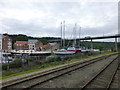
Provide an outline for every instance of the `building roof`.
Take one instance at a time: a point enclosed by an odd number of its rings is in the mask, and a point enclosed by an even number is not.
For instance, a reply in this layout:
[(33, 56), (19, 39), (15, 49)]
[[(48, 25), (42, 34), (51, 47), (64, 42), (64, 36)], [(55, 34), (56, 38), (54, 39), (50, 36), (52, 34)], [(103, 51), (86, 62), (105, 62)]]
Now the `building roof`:
[(53, 46), (58, 43), (48, 43), (52, 46)]
[(22, 44), (23, 45), (28, 44), (28, 41), (16, 41), (16, 44)]
[(39, 41), (37, 40), (28, 40), (29, 45), (30, 43), (33, 44)]
[(43, 48), (50, 48), (50, 44), (45, 44), (47, 45), (43, 45)]

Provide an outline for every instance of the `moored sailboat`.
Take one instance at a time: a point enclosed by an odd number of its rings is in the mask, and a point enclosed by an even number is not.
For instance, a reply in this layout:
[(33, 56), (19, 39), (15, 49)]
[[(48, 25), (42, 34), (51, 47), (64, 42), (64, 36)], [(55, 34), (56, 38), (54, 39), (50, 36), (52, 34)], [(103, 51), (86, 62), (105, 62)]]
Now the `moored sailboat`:
[[(61, 50), (53, 51), (54, 54), (59, 55), (71, 55), (77, 53), (74, 51), (69, 51), (65, 49), (59, 49)], [(62, 21), (61, 24), (61, 48), (62, 46), (62, 42), (63, 40), (63, 48), (65, 45), (65, 20), (64, 22), (64, 28), (63, 35), (64, 39), (62, 40)]]
[(81, 52), (81, 48), (77, 47), (79, 48), (75, 47), (68, 47), (67, 50), (70, 51)]
[(68, 52), (69, 51), (81, 52), (81, 47), (80, 46), (76, 46), (76, 30), (77, 24), (75, 24), (75, 27), (73, 29), (74, 35), (74, 39), (73, 46), (67, 48)]
[(59, 55), (70, 55), (75, 54), (75, 51), (68, 51), (64, 49), (61, 49), (57, 51), (53, 51), (54, 54)]

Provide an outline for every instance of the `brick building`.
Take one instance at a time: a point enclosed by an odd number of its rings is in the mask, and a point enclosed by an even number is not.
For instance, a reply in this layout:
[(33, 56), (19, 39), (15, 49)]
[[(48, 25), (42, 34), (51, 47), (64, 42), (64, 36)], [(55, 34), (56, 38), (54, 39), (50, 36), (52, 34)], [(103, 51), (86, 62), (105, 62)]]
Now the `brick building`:
[(51, 46), (49, 43), (45, 45), (43, 45), (43, 48), (42, 46), (43, 50), (51, 50)]
[(56, 50), (59, 49), (59, 44), (55, 42), (56, 43), (48, 43), (52, 45), (52, 50)]
[(43, 49), (46, 50), (51, 50), (52, 48), (53, 51), (59, 49), (59, 44), (57, 43), (49, 43), (45, 45), (43, 45)]
[[(3, 52), (10, 52), (12, 50), (12, 39), (8, 36), (8, 34), (4, 34), (1, 36), (2, 37), (2, 40), (0, 40), (0, 43), (2, 44), (0, 45)], [(1, 45), (2, 45), (2, 46)]]
[(15, 49), (13, 50), (28, 50), (29, 48), (28, 41), (16, 41), (14, 44), (13, 48)]

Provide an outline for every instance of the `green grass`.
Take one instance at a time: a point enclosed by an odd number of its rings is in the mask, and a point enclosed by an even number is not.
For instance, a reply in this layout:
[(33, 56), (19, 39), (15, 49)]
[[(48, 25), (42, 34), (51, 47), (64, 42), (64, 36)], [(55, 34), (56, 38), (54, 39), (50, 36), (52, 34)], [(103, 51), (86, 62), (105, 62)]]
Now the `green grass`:
[(104, 53), (96, 55), (88, 56), (82, 58), (72, 59), (69, 61), (67, 62), (70, 63), (83, 60), (88, 59), (95, 57), (106, 55), (113, 54), (117, 52), (110, 52), (108, 53)]
[(48, 66), (47, 68), (35, 69), (22, 72), (14, 74), (7, 76), (3, 76), (2, 79), (4, 79), (16, 76), (29, 73), (35, 72), (41, 70), (49, 68)]
[[(111, 53), (104, 53), (97, 55), (88, 56), (81, 58), (80, 57), (78, 58), (67, 60), (63, 62), (64, 61), (56, 62), (52, 62), (43, 64), (41, 67), (37, 67), (32, 69), (33, 70), (29, 70), (21, 72), (7, 76), (3, 76), (2, 78), (0, 76), (0, 79), (6, 79), (12, 77), (20, 75), (34, 72), (39, 71), (45, 69), (47, 69), (58, 66), (71, 63), (83, 60), (95, 57), (105, 55), (113, 54), (113, 52), (109, 52)], [(43, 67), (42, 68), (42, 66), (43, 66)], [(37, 68), (37, 69), (36, 70), (36, 68)]]

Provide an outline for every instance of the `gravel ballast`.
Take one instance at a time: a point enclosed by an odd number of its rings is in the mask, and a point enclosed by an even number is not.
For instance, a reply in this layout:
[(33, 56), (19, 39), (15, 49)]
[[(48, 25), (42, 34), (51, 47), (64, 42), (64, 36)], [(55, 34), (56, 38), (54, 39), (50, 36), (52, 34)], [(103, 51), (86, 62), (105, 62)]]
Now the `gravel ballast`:
[(35, 86), (34, 88), (80, 88), (80, 86), (81, 86), (87, 81), (101, 69), (106, 65), (112, 61), (117, 55), (113, 55), (115, 56), (112, 56), (107, 59), (94, 63), (88, 66), (78, 70), (72, 72), (68, 74), (62, 76), (58, 78), (51, 80), (48, 82), (44, 83), (40, 85)]

